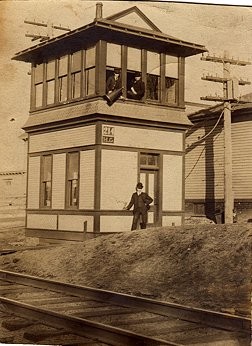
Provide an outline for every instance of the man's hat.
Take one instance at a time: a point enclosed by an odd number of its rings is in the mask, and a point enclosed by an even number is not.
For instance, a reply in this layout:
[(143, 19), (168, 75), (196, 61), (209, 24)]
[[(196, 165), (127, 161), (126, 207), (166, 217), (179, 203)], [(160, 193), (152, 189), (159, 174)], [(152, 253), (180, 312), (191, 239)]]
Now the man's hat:
[(137, 77), (141, 77), (141, 72), (135, 72), (135, 75), (133, 76)]
[(114, 68), (114, 73), (119, 74), (120, 74), (120, 69), (118, 68)]
[(138, 189), (142, 189), (143, 188), (143, 184), (140, 182), (138, 183), (137, 184), (136, 188)]

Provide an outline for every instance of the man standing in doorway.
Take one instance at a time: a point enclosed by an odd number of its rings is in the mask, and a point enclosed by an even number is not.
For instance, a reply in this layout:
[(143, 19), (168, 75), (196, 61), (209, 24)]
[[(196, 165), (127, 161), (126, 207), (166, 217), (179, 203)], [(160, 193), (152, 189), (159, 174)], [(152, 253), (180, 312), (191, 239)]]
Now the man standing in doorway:
[(129, 203), (125, 208), (125, 209), (130, 210), (130, 209), (133, 205), (133, 218), (131, 230), (136, 230), (137, 228), (138, 221), (141, 219), (140, 225), (141, 229), (146, 229), (147, 219), (147, 213), (150, 207), (149, 206), (153, 201), (153, 200), (147, 193), (143, 192), (142, 191), (143, 187), (142, 183), (139, 182), (136, 187), (136, 192), (133, 193), (131, 199)]

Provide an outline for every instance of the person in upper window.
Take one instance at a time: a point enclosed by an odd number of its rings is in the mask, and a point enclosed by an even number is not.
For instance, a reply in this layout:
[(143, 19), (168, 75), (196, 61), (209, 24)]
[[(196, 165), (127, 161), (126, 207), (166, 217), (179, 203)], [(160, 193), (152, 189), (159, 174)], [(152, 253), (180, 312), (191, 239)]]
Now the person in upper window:
[(140, 100), (142, 99), (145, 93), (145, 83), (142, 81), (140, 72), (136, 72), (134, 76), (134, 81), (129, 91), (127, 91), (127, 97), (131, 99)]
[(109, 94), (115, 90), (122, 88), (121, 72), (119, 68), (114, 68), (113, 74), (109, 76), (106, 82), (106, 94)]

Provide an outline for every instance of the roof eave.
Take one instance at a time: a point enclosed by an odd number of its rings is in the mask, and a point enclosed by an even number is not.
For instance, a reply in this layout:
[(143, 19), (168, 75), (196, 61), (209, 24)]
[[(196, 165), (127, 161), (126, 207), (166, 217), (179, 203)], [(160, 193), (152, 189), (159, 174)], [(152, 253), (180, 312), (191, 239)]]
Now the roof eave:
[[(174, 49), (178, 55), (187, 57), (208, 51), (204, 46), (181, 40), (175, 38), (156, 31), (139, 28), (129, 25), (125, 25), (104, 19), (101, 19), (93, 22), (87, 25), (51, 39), (17, 53), (15, 55), (12, 59), (15, 60), (27, 62), (31, 62), (35, 61), (41, 56), (45, 56), (45, 47), (51, 47), (50, 51), (52, 54), (52, 47), (57, 53), (57, 50), (68, 49), (72, 48), (71, 45), (75, 39), (76, 43), (76, 46), (83, 44), (83, 38), (90, 40), (90, 32), (97, 31), (97, 34), (104, 35), (108, 34), (108, 31), (114, 34), (121, 35), (120, 37), (126, 39), (126, 41), (130, 38), (135, 39), (141, 37), (143, 41), (146, 40), (146, 44), (150, 41), (156, 42), (157, 45), (167, 46), (168, 50)], [(46, 53), (47, 56), (50, 53)]]

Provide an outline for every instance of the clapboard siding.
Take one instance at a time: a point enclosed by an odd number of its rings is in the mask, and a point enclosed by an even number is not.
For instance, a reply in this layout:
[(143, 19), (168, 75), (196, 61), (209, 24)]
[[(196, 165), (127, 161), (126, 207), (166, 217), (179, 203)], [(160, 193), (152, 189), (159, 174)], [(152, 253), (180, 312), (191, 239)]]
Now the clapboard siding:
[(234, 198), (239, 199), (252, 199), (252, 121), (244, 121), (242, 122), (237, 122), (232, 124), (232, 138), (233, 178), (233, 184)]
[(27, 228), (41, 229), (45, 229), (56, 230), (57, 226), (57, 215), (45, 214), (28, 214), (27, 217)]
[(39, 134), (30, 135), (29, 150), (30, 153), (61, 149), (65, 148), (69, 148), (87, 145), (91, 145), (95, 143), (95, 125), (88, 125), (90, 126), (76, 127), (78, 128), (67, 129)]
[[(114, 130), (114, 143), (107, 143), (105, 144), (112, 145), (141, 148), (150, 149), (162, 150), (179, 151), (183, 151), (183, 133), (169, 130), (163, 131), (159, 130), (145, 129), (136, 128), (124, 126), (112, 126)], [(107, 125), (103, 125), (103, 129), (106, 128)]]
[(94, 207), (94, 195), (95, 173), (95, 151), (93, 150), (88, 150), (86, 151), (81, 151), (80, 154), (80, 171), (79, 204), (79, 208), (82, 209), (93, 209)]
[(53, 165), (52, 186), (52, 208), (55, 209), (64, 209), (65, 205), (65, 182), (66, 176), (65, 178), (66, 172), (66, 154), (64, 153), (62, 154), (57, 154), (53, 155)]
[(39, 202), (40, 182), (40, 156), (35, 156), (37, 157), (30, 157), (29, 159), (28, 174), (28, 208), (38, 209), (39, 207)]
[(132, 222), (132, 217), (131, 215), (127, 216), (107, 216), (103, 215), (100, 219), (100, 229), (101, 233), (104, 232), (117, 232), (130, 231)]
[(137, 181), (138, 167), (138, 153), (134, 152), (121, 151), (109, 150), (102, 150), (101, 157), (101, 209), (121, 210), (129, 200), (131, 197), (132, 192), (134, 192)]
[(182, 202), (183, 198), (182, 193), (182, 168), (183, 160), (182, 156), (170, 155), (164, 155), (163, 158), (163, 210), (168, 211), (182, 211)]
[(59, 230), (82, 232), (86, 231), (91, 232), (93, 231), (93, 216), (72, 215), (59, 215), (58, 226), (58, 230)]
[(211, 123), (203, 127), (195, 126), (195, 131), (186, 137), (186, 144), (187, 150), (186, 154), (185, 175), (186, 178), (185, 183), (185, 193), (186, 199), (201, 199), (208, 198), (206, 199), (223, 198), (224, 171), (223, 173), (224, 157), (223, 146), (224, 140), (222, 128), (222, 125), (218, 125), (214, 131), (204, 140), (201, 142), (196, 143), (201, 138), (210, 132), (215, 124)]

